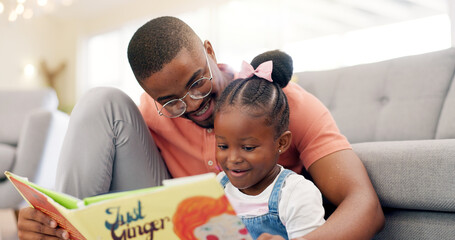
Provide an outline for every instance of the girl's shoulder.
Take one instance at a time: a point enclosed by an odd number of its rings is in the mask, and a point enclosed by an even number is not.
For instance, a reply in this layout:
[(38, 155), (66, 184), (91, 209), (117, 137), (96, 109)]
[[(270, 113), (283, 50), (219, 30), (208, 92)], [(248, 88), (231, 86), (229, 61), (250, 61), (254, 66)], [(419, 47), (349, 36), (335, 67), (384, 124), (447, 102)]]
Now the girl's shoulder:
[(307, 192), (305, 193), (312, 192), (319, 192), (319, 190), (313, 182), (307, 179), (303, 176), (299, 174), (295, 173), (291, 174), (286, 178), (285, 183), (283, 187), (283, 191), (285, 191), (292, 192), (294, 196), (295, 195), (294, 191), (297, 192), (302, 193)]

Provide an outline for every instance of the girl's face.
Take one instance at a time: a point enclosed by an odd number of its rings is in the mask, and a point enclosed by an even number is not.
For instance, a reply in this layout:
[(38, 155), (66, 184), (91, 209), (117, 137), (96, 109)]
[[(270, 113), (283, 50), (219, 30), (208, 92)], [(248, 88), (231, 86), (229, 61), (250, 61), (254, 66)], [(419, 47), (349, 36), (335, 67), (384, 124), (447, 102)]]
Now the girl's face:
[(219, 112), (215, 115), (215, 123), (214, 128), (217, 146), (216, 151), (216, 159), (231, 182), (234, 186), (244, 193), (250, 195), (256, 195), (262, 192), (266, 187), (270, 185), (278, 174), (280, 169), (277, 165), (280, 147), (279, 142), (279, 138), (274, 140), (275, 132), (273, 126), (265, 126), (265, 117), (253, 117), (235, 107), (230, 107)]

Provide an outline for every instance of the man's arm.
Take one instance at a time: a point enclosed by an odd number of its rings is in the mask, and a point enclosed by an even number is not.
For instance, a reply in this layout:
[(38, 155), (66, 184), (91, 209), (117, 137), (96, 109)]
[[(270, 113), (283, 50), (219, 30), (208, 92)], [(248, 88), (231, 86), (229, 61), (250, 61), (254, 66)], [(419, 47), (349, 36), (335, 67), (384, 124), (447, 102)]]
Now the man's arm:
[(319, 239), (371, 239), (375, 234), (381, 230), (385, 222), (384, 215), (377, 196), (364, 166), (362, 162), (352, 150), (342, 150), (326, 156), (318, 160), (309, 167), (309, 171), (315, 183), (325, 197), (334, 204), (338, 206), (335, 212), (328, 218), (326, 223), (304, 237), (308, 240)]

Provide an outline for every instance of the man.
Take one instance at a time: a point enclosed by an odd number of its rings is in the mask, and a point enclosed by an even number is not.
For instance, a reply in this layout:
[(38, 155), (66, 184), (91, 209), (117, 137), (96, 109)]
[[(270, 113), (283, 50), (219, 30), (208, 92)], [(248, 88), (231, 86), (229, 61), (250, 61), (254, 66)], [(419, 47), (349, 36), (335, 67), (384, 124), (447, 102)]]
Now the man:
[[(188, 25), (176, 18), (170, 17), (161, 17), (149, 21), (137, 31), (131, 40), (128, 49), (128, 59), (137, 80), (146, 93), (141, 97), (140, 113), (134, 104), (126, 95), (115, 89), (101, 88), (92, 90), (80, 100), (73, 111), (58, 166), (57, 189), (78, 197), (85, 197), (108, 192), (160, 185), (161, 179), (220, 171), (215, 160), (215, 137), (213, 133), (213, 108), (218, 96), (234, 76), (222, 65), (217, 65), (214, 51), (210, 41), (202, 42)], [(284, 91), (288, 98), (291, 113), (290, 128), (294, 135), (292, 147), (280, 157), (279, 164), (298, 172), (305, 167), (324, 196), (338, 207), (323, 226), (308, 234), (304, 239), (368, 239), (381, 229), (384, 223), (384, 217), (376, 194), (362, 163), (352, 150), (345, 137), (340, 134), (328, 110), (314, 97), (292, 82)], [(40, 211), (30, 208), (20, 210), (18, 225), (20, 239), (56, 239), (68, 237), (68, 233), (57, 227), (56, 223)], [(275, 236), (262, 235), (259, 239), (280, 239)]]

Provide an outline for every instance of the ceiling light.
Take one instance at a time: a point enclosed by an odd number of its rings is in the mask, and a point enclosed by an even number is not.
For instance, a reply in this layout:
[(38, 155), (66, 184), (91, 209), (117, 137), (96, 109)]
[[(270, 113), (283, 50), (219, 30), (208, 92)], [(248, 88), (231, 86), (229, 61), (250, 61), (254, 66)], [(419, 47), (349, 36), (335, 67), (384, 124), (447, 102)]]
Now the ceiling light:
[(37, 2), (39, 6), (43, 6), (47, 5), (48, 1), (49, 0), (37, 0)]
[(24, 13), (25, 8), (23, 4), (21, 3), (19, 3), (16, 8), (15, 10), (17, 14), (18, 15), (22, 15), (20, 14)]
[(11, 22), (13, 22), (17, 20), (17, 13), (14, 11), (12, 11), (9, 15), (8, 20)]
[[(0, 22), (5, 18), (12, 23), (21, 19), (30, 19), (37, 16), (49, 14), (53, 11), (58, 10), (59, 7), (68, 7), (74, 4), (75, 0), (0, 0)], [(1, 14), (5, 12), (7, 14)]]
[(36, 69), (34, 65), (32, 64), (27, 64), (24, 68), (24, 75), (27, 77), (33, 77), (35, 75), (36, 71)]

